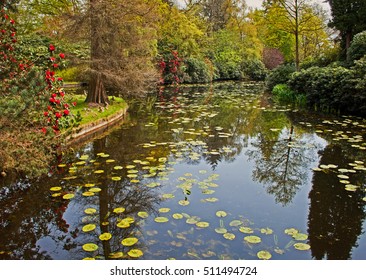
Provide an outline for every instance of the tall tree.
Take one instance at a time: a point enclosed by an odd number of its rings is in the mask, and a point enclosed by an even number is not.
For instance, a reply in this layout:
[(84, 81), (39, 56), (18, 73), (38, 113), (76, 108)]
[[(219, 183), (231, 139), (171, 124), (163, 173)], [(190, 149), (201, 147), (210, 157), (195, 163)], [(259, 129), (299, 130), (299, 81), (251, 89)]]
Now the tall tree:
[(269, 23), (274, 25), (280, 30), (293, 35), (295, 40), (295, 64), (298, 71), (300, 67), (300, 50), (301, 36), (306, 33), (307, 34), (321, 30), (325, 27), (321, 24), (314, 24), (321, 15), (317, 12), (320, 10), (313, 9), (310, 5), (309, 0), (270, 0), (264, 3), (266, 9), (275, 13), (277, 17), (269, 17), (274, 21)]
[(331, 8), (332, 20), (330, 24), (331, 27), (334, 27), (340, 31), (341, 39), (342, 39), (343, 57), (345, 57), (349, 48), (354, 35), (362, 31), (366, 30), (366, 5), (365, 0), (327, 0)]

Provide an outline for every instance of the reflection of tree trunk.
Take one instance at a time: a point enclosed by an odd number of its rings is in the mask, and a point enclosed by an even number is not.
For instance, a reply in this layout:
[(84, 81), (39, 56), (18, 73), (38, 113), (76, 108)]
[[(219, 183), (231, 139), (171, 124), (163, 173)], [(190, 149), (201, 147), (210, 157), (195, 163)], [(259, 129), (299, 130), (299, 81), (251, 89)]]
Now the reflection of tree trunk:
[[(283, 180), (284, 186), (285, 186), (287, 178), (288, 167), (290, 158), (291, 147), (288, 144), (288, 148), (286, 158), (285, 168)], [(288, 140), (289, 144), (292, 140), (292, 138), (294, 128), (292, 124), (290, 131), (289, 139)]]

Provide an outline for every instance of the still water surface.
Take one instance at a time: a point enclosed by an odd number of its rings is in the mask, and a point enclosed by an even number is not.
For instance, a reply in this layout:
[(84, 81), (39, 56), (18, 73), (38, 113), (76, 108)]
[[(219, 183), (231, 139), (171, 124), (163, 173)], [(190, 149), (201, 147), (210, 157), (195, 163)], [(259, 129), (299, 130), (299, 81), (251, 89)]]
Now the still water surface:
[(280, 260), (305, 259), (366, 259), (365, 210), (365, 190), (366, 120), (347, 116), (336, 117), (311, 114), (271, 104), (263, 93), (262, 84), (224, 83), (212, 87), (184, 88), (176, 98), (149, 98), (143, 102), (132, 102), (128, 120), (109, 133), (74, 148), (74, 152), (66, 155), (55, 166), (47, 177), (32, 181), (20, 180), (2, 185), (0, 203), (0, 259), (82, 259), (86, 258), (105, 259), (115, 258), (162, 259), (250, 259), (267, 258)]

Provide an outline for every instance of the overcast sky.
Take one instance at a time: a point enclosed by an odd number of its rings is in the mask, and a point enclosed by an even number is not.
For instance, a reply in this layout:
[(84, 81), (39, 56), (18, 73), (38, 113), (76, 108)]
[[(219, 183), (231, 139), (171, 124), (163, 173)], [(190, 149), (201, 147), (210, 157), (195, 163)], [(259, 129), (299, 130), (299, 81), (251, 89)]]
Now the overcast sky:
[[(246, 2), (248, 5), (249, 6), (257, 8), (261, 7), (262, 1), (263, 0), (246, 0)], [(315, 2), (321, 4), (324, 8), (329, 9), (329, 5), (328, 3), (324, 3), (323, 4), (324, 0), (311, 0), (309, 1)]]

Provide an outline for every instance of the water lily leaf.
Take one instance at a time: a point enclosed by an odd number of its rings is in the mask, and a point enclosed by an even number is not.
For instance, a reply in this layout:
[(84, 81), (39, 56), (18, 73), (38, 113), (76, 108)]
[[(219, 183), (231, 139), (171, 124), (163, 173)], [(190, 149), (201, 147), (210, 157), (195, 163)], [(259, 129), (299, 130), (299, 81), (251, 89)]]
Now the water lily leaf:
[(263, 251), (259, 251), (257, 254), (257, 257), (260, 259), (267, 260), (271, 259), (272, 256), (271, 253), (265, 250), (261, 250)]
[(349, 176), (341, 174), (340, 174), (336, 176), (339, 178), (342, 179), (349, 179)]
[(209, 227), (209, 223), (207, 222), (198, 222), (197, 221), (196, 226), (200, 228), (205, 228)]
[(207, 170), (199, 170), (199, 173), (202, 174), (206, 174), (207, 172)]
[(179, 220), (179, 219), (183, 219), (184, 216), (182, 214), (178, 213), (174, 213), (172, 216), (173, 218)]
[(50, 190), (53, 191), (59, 191), (63, 188), (59, 187), (51, 187)]
[(125, 246), (131, 246), (135, 245), (138, 241), (138, 238), (134, 237), (128, 237), (130, 238), (126, 238), (121, 241), (121, 244)]
[(200, 218), (196, 216), (194, 216), (189, 218), (186, 220), (187, 225), (188, 224), (195, 224), (199, 222), (200, 220)]
[(291, 236), (293, 236), (293, 235), (298, 233), (299, 231), (297, 229), (293, 228), (288, 228), (284, 230), (285, 233)]
[(98, 211), (94, 208), (88, 208), (84, 210), (84, 213), (89, 214), (93, 214), (97, 212)]
[(62, 168), (68, 166), (65, 164), (59, 164), (58, 167)]
[(54, 193), (50, 196), (54, 197), (58, 197), (62, 195), (62, 193)]
[(261, 238), (257, 236), (252, 235), (244, 237), (244, 240), (249, 243), (256, 244), (261, 242)]
[(136, 174), (127, 174), (126, 176), (129, 178), (136, 178), (139, 176)]
[(186, 206), (190, 204), (191, 203), (187, 200), (181, 200), (177, 203), (182, 206)]
[(139, 257), (143, 256), (143, 252), (141, 250), (137, 249), (132, 249), (134, 250), (130, 250), (127, 254), (131, 257), (135, 258), (139, 258)]
[(100, 174), (104, 173), (104, 170), (97, 170), (93, 172), (96, 174)]
[(128, 169), (132, 169), (136, 167), (135, 165), (127, 165), (126, 168)]
[(254, 232), (254, 230), (252, 228), (248, 227), (241, 227), (240, 226), (239, 231), (243, 233), (250, 234)]
[(209, 198), (205, 199), (205, 201), (210, 202), (216, 202), (220, 199), (216, 198), (212, 197), (214, 198)]
[(106, 163), (112, 163), (116, 161), (113, 159), (108, 159), (107, 158)]
[(234, 240), (235, 238), (235, 234), (231, 233), (226, 232), (228, 233), (223, 234), (223, 237), (228, 240)]
[(116, 208), (112, 211), (115, 213), (119, 214), (125, 212), (126, 209), (123, 207), (120, 207)]
[(175, 197), (175, 195), (170, 193), (166, 194), (163, 194), (162, 198), (163, 197), (165, 199), (170, 199)]
[(217, 217), (226, 217), (227, 215), (228, 214), (224, 211), (217, 211), (216, 214)]
[(143, 219), (148, 218), (149, 214), (147, 212), (141, 211), (136, 214), (141, 218), (145, 218)]
[(293, 245), (295, 249), (303, 251), (305, 250), (309, 250), (311, 248), (309, 244), (301, 243), (296, 243)]
[(260, 230), (262, 234), (264, 234), (269, 235), (273, 233), (273, 230), (267, 227), (268, 228), (261, 228), (261, 230)]
[(122, 252), (114, 252), (109, 254), (109, 258), (114, 259), (122, 258), (124, 255), (124, 253)]
[(96, 227), (96, 225), (94, 224), (88, 224), (84, 226), (83, 225), (82, 231), (84, 232), (88, 232), (93, 231)]
[(122, 178), (118, 176), (115, 176), (111, 178), (113, 181), (120, 181)]
[(229, 225), (233, 227), (239, 226), (243, 224), (243, 222), (239, 220), (234, 220), (230, 222)]
[(97, 247), (99, 246), (93, 243), (86, 243), (88, 244), (84, 244), (82, 247), (84, 251), (91, 252), (98, 250), (99, 247)]
[(208, 189), (204, 189), (203, 191), (202, 189), (202, 193), (205, 194), (210, 195), (216, 192), (213, 190)]
[(94, 188), (90, 188), (89, 191), (92, 192), (97, 193), (95, 192), (99, 192), (103, 189), (96, 187), (92, 187)]
[(90, 188), (90, 187), (94, 187), (96, 185), (93, 183), (87, 183), (83, 186)]
[(121, 166), (116, 166), (115, 165), (114, 170), (122, 170), (124, 168)]
[(94, 192), (86, 191), (87, 192), (83, 192), (82, 195), (88, 197), (89, 196), (93, 196), (96, 194)]
[(130, 223), (125, 220), (123, 220), (117, 223), (117, 227), (122, 228), (128, 228), (132, 225)]
[(308, 235), (303, 233), (296, 233), (291, 236), (296, 240), (299, 241), (307, 240), (308, 239)]
[(170, 210), (170, 208), (160, 208), (158, 211), (161, 213), (168, 213)]
[(216, 228), (215, 231), (216, 233), (223, 234), (227, 233), (227, 229), (226, 229), (222, 227), (218, 228)]
[(95, 258), (91, 257), (86, 257), (81, 260), (97, 260)]
[(170, 220), (166, 217), (157, 217), (153, 220), (158, 223), (165, 223), (169, 221)]
[(83, 165), (87, 163), (84, 161), (78, 161), (80, 162), (76, 162), (75, 165), (80, 165), (78, 166)]
[(69, 200), (70, 199), (74, 198), (75, 196), (76, 195), (69, 193), (71, 194), (67, 194), (63, 195), (63, 199)]
[(81, 155), (79, 159), (81, 160), (85, 160), (89, 159), (89, 155), (82, 155), (82, 157)]
[(104, 233), (100, 235), (99, 234), (99, 239), (103, 241), (106, 241), (111, 239), (112, 237), (111, 233), (105, 232), (107, 233)]

